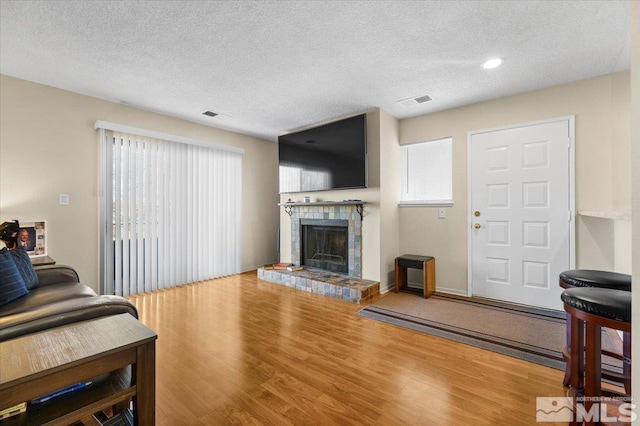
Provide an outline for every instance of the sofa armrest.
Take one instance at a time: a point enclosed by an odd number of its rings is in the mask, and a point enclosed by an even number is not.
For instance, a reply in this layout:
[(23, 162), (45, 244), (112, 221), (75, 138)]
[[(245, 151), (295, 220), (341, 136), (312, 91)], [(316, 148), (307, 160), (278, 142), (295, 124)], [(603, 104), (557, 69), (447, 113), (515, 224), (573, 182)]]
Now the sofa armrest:
[(38, 287), (61, 283), (76, 283), (80, 282), (78, 274), (72, 267), (64, 265), (48, 265), (44, 266), (38, 266), (34, 268), (38, 277)]
[(11, 315), (0, 317), (0, 342), (15, 338), (24, 335), (60, 326), (101, 317), (126, 313), (138, 318), (137, 308), (127, 300), (120, 296), (102, 295), (101, 296), (72, 299), (40, 306), (34, 309)]

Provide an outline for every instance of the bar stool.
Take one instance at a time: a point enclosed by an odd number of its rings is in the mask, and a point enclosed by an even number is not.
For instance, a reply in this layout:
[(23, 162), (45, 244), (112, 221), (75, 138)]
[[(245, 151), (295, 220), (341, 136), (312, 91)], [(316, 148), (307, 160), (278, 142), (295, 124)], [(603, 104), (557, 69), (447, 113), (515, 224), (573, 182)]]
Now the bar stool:
[[(579, 270), (568, 270), (561, 273), (559, 277), (559, 286), (565, 289), (577, 287), (592, 287), (605, 288), (626, 291), (631, 291), (631, 275), (607, 271), (577, 269)], [(628, 363), (630, 356), (631, 349), (630, 344), (630, 335), (627, 333), (623, 333), (623, 354), (603, 350), (603, 354), (623, 361), (623, 370), (622, 374), (607, 369), (603, 370), (603, 377), (612, 381), (623, 383), (628, 393), (630, 384), (625, 378), (630, 377), (630, 367)], [(570, 385), (571, 365), (571, 358), (569, 350), (571, 341), (571, 316), (567, 315), (566, 345), (563, 351), (563, 357), (566, 363), (565, 374), (563, 379), (563, 383), (566, 387)]]
[(601, 362), (601, 328), (605, 327), (631, 333), (631, 292), (601, 288), (574, 288), (563, 291), (561, 298), (564, 303), (564, 309), (571, 317), (572, 334), (571, 349), (571, 387), (578, 396), (583, 388), (586, 412), (590, 412), (592, 404), (597, 403), (596, 398), (604, 395), (611, 395), (620, 396), (621, 394), (603, 390), (601, 384), (602, 377)]

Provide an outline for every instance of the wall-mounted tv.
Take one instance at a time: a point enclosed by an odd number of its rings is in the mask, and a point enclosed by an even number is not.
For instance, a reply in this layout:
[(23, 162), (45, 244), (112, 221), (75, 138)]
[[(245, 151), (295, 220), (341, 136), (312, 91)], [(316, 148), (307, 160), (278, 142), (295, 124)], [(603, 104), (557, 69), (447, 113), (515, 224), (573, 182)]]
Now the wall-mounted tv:
[(279, 193), (289, 193), (319, 191), (339, 189), (362, 188), (367, 187), (367, 155), (366, 132), (366, 115), (363, 114), (301, 131), (279, 136)]

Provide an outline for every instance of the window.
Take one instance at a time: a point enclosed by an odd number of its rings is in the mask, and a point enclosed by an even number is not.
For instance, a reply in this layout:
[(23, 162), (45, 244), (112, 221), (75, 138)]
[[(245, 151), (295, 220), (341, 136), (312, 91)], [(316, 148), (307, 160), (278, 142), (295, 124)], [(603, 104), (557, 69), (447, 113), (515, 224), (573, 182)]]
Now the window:
[(444, 139), (402, 145), (400, 155), (401, 189), (400, 206), (429, 205), (453, 205), (452, 188), (452, 138), (442, 138)]

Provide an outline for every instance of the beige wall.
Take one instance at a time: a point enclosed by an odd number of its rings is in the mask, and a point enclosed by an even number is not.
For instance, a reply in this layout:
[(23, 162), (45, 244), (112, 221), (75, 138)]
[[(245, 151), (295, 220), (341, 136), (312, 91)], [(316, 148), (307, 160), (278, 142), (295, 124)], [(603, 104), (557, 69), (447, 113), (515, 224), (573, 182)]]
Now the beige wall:
[(400, 221), (398, 204), (400, 196), (400, 180), (399, 161), (400, 147), (398, 142), (399, 126), (399, 121), (385, 112), (381, 110), (380, 117), (380, 206), (381, 212), (380, 235), (380, 267), (381, 289), (388, 288), (394, 281), (395, 258), (400, 254)]
[[(437, 218), (437, 208), (400, 208), (400, 251), (435, 256), (437, 260), (437, 289), (460, 293), (467, 292), (467, 227), (469, 223), (467, 208), (467, 132), (570, 115), (576, 115), (576, 210), (631, 210), (631, 199), (629, 117), (630, 93), (629, 71), (595, 78), (404, 120), (400, 121), (400, 144), (452, 136), (453, 140), (453, 181), (454, 207), (447, 208), (447, 218), (443, 220)], [(576, 222), (576, 267), (615, 269), (615, 248), (626, 244), (615, 244), (613, 222), (607, 219), (586, 218), (578, 216)]]
[[(98, 275), (98, 196), (97, 192), (98, 134), (93, 127), (96, 120), (103, 120), (245, 149), (243, 160), (243, 210), (237, 213), (243, 216), (242, 247), (242, 270), (249, 270), (275, 259), (278, 221), (278, 210), (272, 207), (278, 196), (277, 145), (271, 142), (101, 100), (2, 75), (0, 79), (0, 220), (17, 219), (24, 221), (42, 219), (47, 221), (48, 252), (57, 262), (74, 266), (84, 281), (97, 289)], [(58, 193), (70, 193), (70, 206), (58, 206)]]
[[(439, 290), (465, 293), (467, 286), (467, 162), (466, 153), (467, 133), (471, 131), (575, 114), (576, 118), (576, 204), (578, 210), (631, 210), (630, 121), (628, 110), (631, 103), (629, 73), (624, 72), (399, 121), (377, 108), (368, 112), (369, 188), (364, 189), (313, 193), (314, 197), (324, 200), (361, 199), (367, 201), (363, 226), (363, 277), (380, 281), (384, 290), (392, 282), (393, 258), (402, 253), (433, 255), (437, 258), (437, 285)], [(281, 231), (281, 261), (290, 260), (290, 217), (277, 207), (277, 144), (9, 77), (1, 76), (0, 83), (0, 219), (47, 219), (49, 252), (58, 262), (75, 266), (86, 281), (97, 282), (97, 132), (92, 128), (95, 120), (104, 120), (244, 148), (243, 171), (243, 271), (276, 260), (277, 228)], [(447, 208), (447, 219), (438, 219), (436, 208), (398, 208), (398, 144), (448, 136), (454, 138), (454, 207)], [(609, 220), (577, 217), (577, 267), (618, 269), (616, 250), (628, 252), (631, 242)], [(58, 193), (71, 194), (71, 206), (58, 206)], [(278, 199), (299, 198), (306, 194), (283, 194)]]

